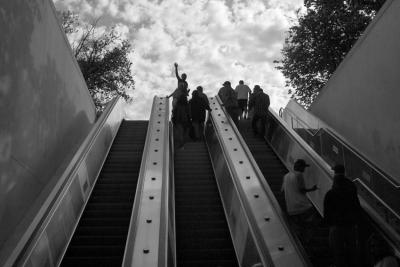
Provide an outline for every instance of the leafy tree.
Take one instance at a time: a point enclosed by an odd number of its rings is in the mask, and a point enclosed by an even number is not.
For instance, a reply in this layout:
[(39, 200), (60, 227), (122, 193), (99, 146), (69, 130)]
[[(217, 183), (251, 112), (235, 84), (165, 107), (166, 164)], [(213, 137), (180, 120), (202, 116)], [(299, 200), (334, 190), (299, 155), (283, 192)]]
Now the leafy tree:
[(131, 71), (131, 63), (128, 58), (129, 53), (132, 51), (130, 43), (126, 39), (122, 39), (114, 27), (108, 28), (103, 32), (97, 26), (99, 19), (90, 24), (81, 22), (78, 16), (70, 11), (57, 12), (63, 28), (70, 42), (74, 54), (80, 67), (90, 93), (94, 101), (97, 112), (101, 112), (104, 108), (106, 103), (119, 94), (127, 101), (131, 101), (132, 99), (128, 92), (134, 89), (134, 80)]
[(363, 0), (353, 1), (311, 0), (304, 0), (305, 12), (297, 11), (298, 23), (290, 28), (282, 51), (282, 60), (273, 62), (280, 64), (276, 67), (282, 72), (286, 79), (286, 86), (293, 89), (289, 89), (289, 94), (301, 104), (307, 108), (312, 102), (356, 41), (363, 32), (377, 11), (383, 3), (383, 1), (369, 1)]

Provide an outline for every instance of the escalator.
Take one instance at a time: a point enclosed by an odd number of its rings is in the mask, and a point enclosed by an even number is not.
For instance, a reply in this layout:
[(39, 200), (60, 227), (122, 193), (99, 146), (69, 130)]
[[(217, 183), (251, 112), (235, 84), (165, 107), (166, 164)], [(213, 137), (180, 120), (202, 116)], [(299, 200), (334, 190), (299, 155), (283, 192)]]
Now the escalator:
[(106, 160), (73, 236), (60, 266), (121, 266), (129, 226), (132, 207), (134, 201), (137, 182), (145, 142), (148, 123), (147, 121), (123, 121), (115, 138)]
[(174, 161), (175, 169), (175, 201), (176, 223), (176, 240), (177, 262), (177, 266), (210, 266), (231, 267), (238, 266), (235, 253), (213, 171), (205, 141), (200, 142), (195, 142), (187, 143), (184, 148), (175, 151)]
[[(282, 178), (288, 171), (285, 166), (274, 152), (271, 147), (267, 144), (263, 138), (254, 136), (251, 126), (250, 120), (241, 120), (238, 129), (252, 154), (260, 169), (282, 209), (285, 210), (285, 203), (284, 194), (281, 192)], [(293, 232), (300, 240), (313, 266), (329, 266), (333, 261), (329, 250), (328, 239), (328, 228), (320, 226), (315, 231), (310, 241), (306, 243), (300, 239), (301, 235), (296, 234), (293, 229)]]

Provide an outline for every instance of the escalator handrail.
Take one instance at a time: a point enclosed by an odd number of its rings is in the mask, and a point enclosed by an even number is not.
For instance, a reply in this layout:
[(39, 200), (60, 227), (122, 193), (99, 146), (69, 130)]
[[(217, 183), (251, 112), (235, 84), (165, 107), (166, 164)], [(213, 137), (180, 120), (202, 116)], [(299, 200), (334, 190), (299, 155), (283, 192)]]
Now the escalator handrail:
[[(286, 231), (290, 233), (289, 236), (292, 240), (292, 243), (301, 254), (302, 255), (306, 255), (306, 252), (304, 248), (297, 237), (292, 235), (288, 225), (290, 225), (287, 216), (283, 213), (282, 209), (270, 187), (265, 179), (259, 179), (261, 184), (263, 187), (264, 191), (268, 194), (269, 198), (273, 205), (280, 218), (284, 222), (283, 224), (286, 229)], [(263, 177), (263, 175), (251, 152), (242, 136), (237, 128), (238, 127), (232, 127), (237, 137), (241, 144), (242, 148), (245, 152), (250, 162), (257, 173), (258, 177)], [(311, 262), (309, 261), (307, 257), (303, 257), (307, 264), (307, 266), (311, 266)], [(231, 125), (234, 125), (233, 120), (229, 117)], [(218, 100), (221, 104), (221, 100), (219, 97)], [(226, 110), (223, 111), (226, 112)]]
[[(287, 225), (287, 221), (284, 217), (281, 209), (269, 186), (264, 179), (258, 179), (262, 186), (277, 215), (281, 223), (289, 238), (289, 241), (293, 246), (296, 251), (296, 253), (304, 266), (312, 266), (308, 259), (304, 257), (305, 253), (304, 249), (296, 242)], [(257, 225), (256, 220), (253, 215), (245, 214), (251, 226), (250, 228), (253, 233), (253, 236), (256, 240), (257, 249), (263, 257), (264, 262), (262, 263), (266, 266), (275, 266), (272, 258), (268, 250), (268, 247)], [(216, 98), (226, 116), (229, 123), (239, 141), (253, 168), (256, 173), (257, 178), (264, 176), (262, 174), (243, 139), (236, 126), (224, 107), (220, 98), (217, 95)], [(245, 194), (239, 185), (238, 178), (235, 174), (235, 172), (231, 170), (237, 192), (241, 195), (241, 201), (244, 206), (249, 207), (250, 205), (248, 202)], [(225, 155), (229, 162), (230, 160), (229, 169), (234, 164), (229, 157)], [(246, 208), (246, 213), (250, 213), (250, 208)], [(224, 148), (222, 153), (226, 154), (226, 148)], [(214, 119), (211, 120), (215, 125)], [(214, 125), (214, 129), (218, 128)], [(219, 134), (218, 137), (220, 139)]]
[[(23, 235), (4, 264), (4, 266), (14, 266), (15, 262), (23, 262), (28, 258), (41, 236), (61, 202), (62, 198), (66, 193), (71, 185), (73, 180), (77, 173), (79, 167), (89, 152), (107, 120), (121, 99), (118, 95), (107, 104), (106, 108), (96, 122), (85, 139), (82, 142), (68, 165), (60, 176), (57, 182), (41, 207)], [(118, 129), (121, 122), (118, 123)]]
[[(167, 265), (168, 219), (164, 216), (168, 216), (168, 212), (165, 212), (166, 201), (162, 199), (168, 196), (169, 192), (167, 184), (169, 179), (169, 155), (167, 155), (169, 146), (168, 116), (169, 110), (169, 102), (165, 98), (159, 97), (154, 97), (153, 102), (140, 169), (128, 233), (127, 238), (122, 266), (155, 266), (166, 267)], [(164, 133), (154, 140), (150, 139), (158, 134), (162, 130), (156, 131), (155, 127), (164, 127)], [(151, 159), (159, 158), (161, 154), (161, 164), (151, 163)], [(161, 166), (160, 177), (158, 177), (154, 174), (159, 166)], [(156, 103), (158, 103), (166, 105), (164, 110)], [(140, 236), (143, 233), (150, 233), (146, 237)], [(160, 119), (163, 111), (164, 115), (163, 121)], [(162, 144), (160, 147), (154, 144)], [(153, 170), (150, 166), (156, 166)]]
[(400, 188), (400, 184), (392, 177), (386, 173), (369, 160), (364, 156), (358, 150), (353, 147), (349, 145), (349, 142), (334, 130), (325, 123), (318, 119), (324, 127), (319, 127), (315, 133), (310, 132), (307, 128), (311, 128), (310, 126), (295, 114), (289, 109), (285, 108), (284, 111), (290, 114), (292, 118), (299, 122), (305, 126), (305, 128), (313, 137), (321, 131), (324, 130), (339, 143), (344, 146), (360, 159), (364, 163), (376, 172), (380, 174), (382, 178), (383, 178), (395, 188), (398, 189)]
[(175, 205), (175, 182), (174, 161), (174, 157), (175, 153), (174, 148), (174, 142), (173, 127), (171, 122), (169, 122), (169, 154), (170, 160), (169, 171), (170, 175), (169, 180), (171, 191), (169, 192), (169, 196), (167, 200), (170, 204), (171, 206), (171, 210), (168, 210), (168, 217), (170, 217), (172, 221), (172, 229), (173, 233), (168, 237), (172, 239), (171, 243), (172, 257), (173, 257), (172, 262), (172, 266), (168, 263), (168, 267), (177, 267), (176, 266), (176, 258), (177, 260), (176, 251), (176, 228)]

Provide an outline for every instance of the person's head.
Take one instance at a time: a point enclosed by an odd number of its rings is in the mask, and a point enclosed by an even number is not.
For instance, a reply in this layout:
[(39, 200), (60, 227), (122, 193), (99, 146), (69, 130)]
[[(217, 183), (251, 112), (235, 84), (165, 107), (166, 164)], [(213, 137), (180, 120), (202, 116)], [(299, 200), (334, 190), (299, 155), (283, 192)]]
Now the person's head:
[(253, 92), (254, 90), (254, 94), (255, 93), (262, 91), (261, 87), (259, 85), (255, 85), (254, 88)]
[(244, 83), (243, 79), (242, 81), (241, 79), (239, 82), (240, 85), (243, 85)]
[(231, 85), (230, 81), (225, 81), (223, 84), (224, 87), (231, 87)]
[(195, 91), (192, 91), (192, 98), (197, 98), (199, 96), (199, 92), (197, 90), (193, 90)]
[(181, 76), (182, 80), (186, 80), (187, 76), (184, 72)]
[(201, 93), (203, 92), (203, 90), (202, 86), (199, 86), (195, 89)]
[(293, 166), (294, 171), (304, 172), (306, 167), (309, 167), (310, 165), (306, 163), (304, 159), (297, 159), (294, 164), (294, 168)]
[(335, 175), (341, 175), (339, 174), (344, 175), (345, 173), (345, 169), (344, 165), (340, 164), (336, 164), (332, 167), (332, 171), (333, 170)]

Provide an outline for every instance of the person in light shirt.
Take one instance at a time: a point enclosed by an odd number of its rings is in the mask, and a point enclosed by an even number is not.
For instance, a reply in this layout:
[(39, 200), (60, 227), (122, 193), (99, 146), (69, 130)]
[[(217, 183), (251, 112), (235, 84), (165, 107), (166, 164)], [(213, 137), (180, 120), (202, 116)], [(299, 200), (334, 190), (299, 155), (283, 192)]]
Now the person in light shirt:
[(238, 104), (241, 111), (239, 118), (240, 119), (247, 118), (248, 114), (247, 109), (248, 111), (247, 106), (250, 93), (251, 95), (251, 90), (248, 86), (244, 84), (243, 80), (240, 80), (239, 83), (240, 84), (236, 86), (235, 91), (237, 94)]
[(287, 212), (292, 222), (298, 230), (300, 237), (305, 243), (309, 242), (312, 236), (315, 213), (313, 206), (308, 198), (307, 199), (306, 193), (314, 191), (318, 189), (316, 185), (309, 188), (305, 187), (304, 175), (305, 169), (311, 165), (306, 163), (304, 159), (297, 159), (294, 164), (293, 170), (286, 174), (283, 178), (282, 190), (284, 193)]

